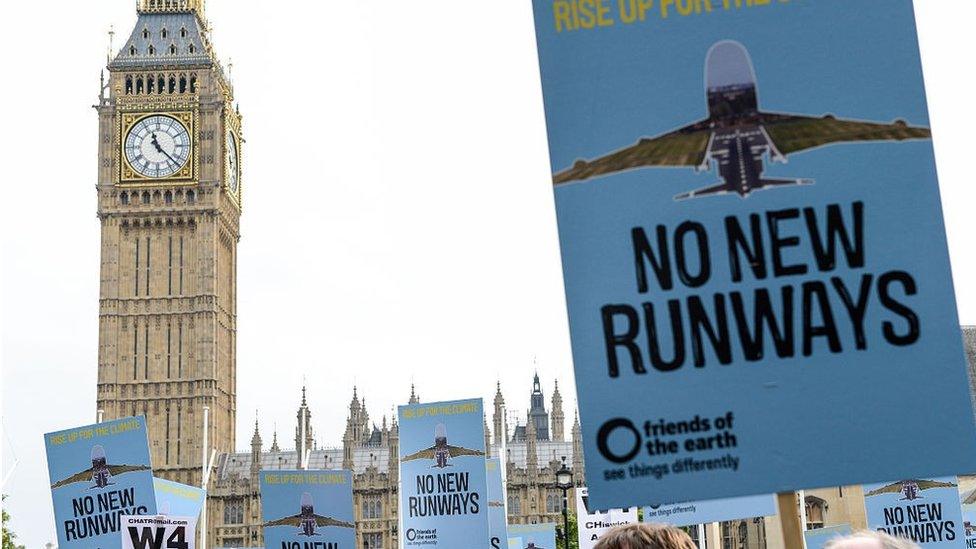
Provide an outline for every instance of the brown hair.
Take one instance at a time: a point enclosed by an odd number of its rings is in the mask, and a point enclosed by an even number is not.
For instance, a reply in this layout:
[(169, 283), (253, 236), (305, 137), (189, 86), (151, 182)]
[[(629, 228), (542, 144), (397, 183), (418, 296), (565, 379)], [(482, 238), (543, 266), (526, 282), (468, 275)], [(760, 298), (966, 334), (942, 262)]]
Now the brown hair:
[(673, 526), (660, 524), (641, 523), (615, 527), (601, 537), (594, 549), (698, 549), (691, 538), (682, 530)]

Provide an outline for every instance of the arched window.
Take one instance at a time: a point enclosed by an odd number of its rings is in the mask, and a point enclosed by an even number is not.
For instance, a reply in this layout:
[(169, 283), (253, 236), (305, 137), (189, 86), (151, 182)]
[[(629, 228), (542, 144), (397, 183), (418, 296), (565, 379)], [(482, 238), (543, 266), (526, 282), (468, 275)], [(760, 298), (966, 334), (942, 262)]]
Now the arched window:
[(188, 48), (188, 50), (190, 54), (194, 54), (195, 52), (195, 48), (194, 44), (191, 43)]
[(130, 45), (129, 50), (129, 55), (131, 56), (135, 56), (136, 54), (136, 49), (134, 45)]
[(157, 92), (162, 95), (165, 91), (166, 86), (165, 79), (162, 75), (159, 75), (158, 79), (158, 83)]
[(141, 200), (142, 204), (149, 204), (150, 202), (150, 194), (148, 191), (144, 191), (141, 195)]
[(161, 31), (161, 36), (164, 40), (165, 39), (168, 37), (168, 32), (166, 28), (163, 28)]
[(121, 204), (126, 205), (130, 204), (129, 203), (129, 196), (127, 192), (123, 192), (120, 196), (120, 200)]
[(132, 94), (133, 90), (133, 81), (131, 76), (126, 76), (125, 85), (125, 94), (127, 95)]
[(362, 503), (361, 515), (363, 519), (369, 518), (369, 512), (368, 503), (365, 499)]
[(195, 202), (195, 194), (193, 190), (189, 190), (186, 194), (186, 198), (187, 202), (191, 204)]
[(546, 496), (546, 512), (548, 513), (552, 513), (554, 512), (553, 505), (553, 498), (551, 494), (550, 494)]
[(168, 90), (170, 94), (171, 94), (175, 93), (176, 89), (176, 81), (175, 76), (171, 75), (169, 79), (169, 83)]
[(152, 56), (155, 55), (155, 47), (152, 45), (151, 44), (148, 48), (148, 55)]
[[(196, 93), (197, 89), (197, 78), (195, 75), (191, 75), (190, 82), (190, 92), (192, 93)], [(191, 48), (192, 50), (192, 45)]]
[(144, 90), (144, 82), (142, 77), (137, 77), (136, 82), (136, 93), (138, 94), (142, 94)]
[(155, 89), (155, 79), (151, 74), (147, 79), (147, 93), (150, 94), (154, 93)]
[(175, 44), (171, 44), (169, 50), (170, 55), (176, 55), (177, 51), (177, 46), (176, 48)]
[(164, 200), (165, 204), (172, 204), (173, 202), (173, 195), (171, 191), (167, 190), (164, 194)]
[(375, 514), (376, 518), (382, 518), (383, 515), (382, 510), (382, 504), (381, 500), (376, 502), (376, 507)]
[(187, 83), (186, 77), (185, 75), (181, 75), (179, 81), (179, 92), (182, 93), (186, 93)]
[(162, 194), (158, 191), (154, 191), (152, 197), (152, 202), (156, 204), (160, 202)]
[(150, 35), (148, 28), (144, 28), (143, 33), (143, 38), (144, 40), (148, 40)]
[(182, 38), (186, 38), (187, 36), (187, 30), (184, 26), (183, 28), (181, 28), (180, 34)]

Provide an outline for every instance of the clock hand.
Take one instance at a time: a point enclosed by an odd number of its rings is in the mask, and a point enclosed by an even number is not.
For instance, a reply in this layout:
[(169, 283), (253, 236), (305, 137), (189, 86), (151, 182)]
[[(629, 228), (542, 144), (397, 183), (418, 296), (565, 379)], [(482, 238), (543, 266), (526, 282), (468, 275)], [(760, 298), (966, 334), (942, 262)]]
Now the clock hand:
[(178, 162), (168, 153), (164, 150), (159, 143), (157, 138), (156, 133), (152, 133), (152, 137), (151, 142), (158, 152), (163, 154), (177, 166), (179, 166), (179, 162)]

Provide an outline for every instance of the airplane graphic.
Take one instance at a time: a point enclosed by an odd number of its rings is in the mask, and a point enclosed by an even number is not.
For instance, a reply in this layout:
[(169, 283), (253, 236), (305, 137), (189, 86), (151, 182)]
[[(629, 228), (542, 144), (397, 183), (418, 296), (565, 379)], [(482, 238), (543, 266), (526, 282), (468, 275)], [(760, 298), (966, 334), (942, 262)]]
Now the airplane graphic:
[(431, 467), (442, 468), (451, 466), (448, 462), (449, 459), (465, 456), (484, 456), (485, 452), (462, 447), (454, 446), (448, 444), (446, 427), (442, 424), (437, 424), (435, 428), (435, 442), (433, 446), (410, 455), (403, 458), (403, 462), (421, 459), (432, 459), (436, 463)]
[(913, 479), (892, 483), (869, 492), (864, 496), (868, 497), (886, 493), (900, 493), (904, 495), (900, 500), (904, 500), (911, 501), (925, 498), (921, 494), (922, 491), (935, 488), (953, 488), (957, 486), (956, 484), (930, 480), (923, 480)]
[(690, 167), (699, 172), (710, 171), (714, 162), (721, 180), (717, 184), (676, 196), (675, 200), (736, 192), (742, 199), (755, 191), (773, 187), (812, 184), (813, 180), (800, 178), (777, 179), (764, 176), (764, 159), (785, 164), (788, 155), (830, 144), (877, 141), (896, 141), (932, 138), (929, 128), (910, 126), (900, 119), (890, 124), (836, 118), (830, 114), (819, 117), (765, 112), (759, 109), (756, 77), (748, 50), (738, 42), (727, 40), (712, 45), (706, 60), (706, 89), (708, 118), (655, 137), (641, 139), (635, 144), (592, 160), (578, 160), (569, 168), (554, 174), (553, 180), (556, 185), (647, 167)]
[(100, 445), (93, 445), (91, 452), (91, 467), (68, 477), (51, 485), (52, 489), (80, 482), (89, 482), (93, 484), (92, 488), (102, 489), (115, 484), (112, 480), (113, 476), (120, 476), (127, 473), (139, 471), (148, 471), (151, 467), (139, 465), (116, 465), (108, 464), (104, 448)]
[(299, 528), (299, 535), (308, 536), (315, 536), (320, 535), (316, 529), (327, 527), (356, 528), (354, 524), (349, 522), (343, 521), (330, 517), (315, 514), (313, 498), (310, 493), (304, 492), (301, 496), (300, 505), (301, 513), (264, 523), (264, 527), (285, 526), (295, 526)]

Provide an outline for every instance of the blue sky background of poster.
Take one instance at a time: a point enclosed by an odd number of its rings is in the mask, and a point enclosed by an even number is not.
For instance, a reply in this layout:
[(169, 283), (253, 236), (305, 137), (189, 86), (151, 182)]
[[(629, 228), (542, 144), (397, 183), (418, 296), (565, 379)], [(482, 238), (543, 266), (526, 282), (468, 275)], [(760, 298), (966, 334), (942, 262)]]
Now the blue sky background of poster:
[(512, 525), (510, 528), (510, 539), (515, 536), (520, 539), (520, 545), (519, 549), (555, 549), (556, 543), (556, 525), (553, 523), (545, 523), (543, 524), (524, 524)]
[[(813, 177), (815, 185), (758, 191), (744, 200), (730, 195), (674, 202), (674, 195), (716, 183), (716, 172), (697, 174), (690, 169), (652, 168), (623, 172), (557, 188), (556, 199), (577, 380), (591, 497), (601, 507), (682, 499), (708, 499), (930, 474), (957, 474), (976, 450), (943, 228), (931, 141), (831, 145), (789, 156), (789, 164), (766, 164), (768, 177)], [(561, 171), (580, 158), (591, 159), (705, 118), (704, 64), (709, 46), (722, 39), (738, 40), (750, 51), (757, 75), (760, 110), (889, 122), (902, 118), (913, 125), (929, 125), (910, 0), (867, 0), (854, 4), (840, 0), (798, 1), (755, 9), (663, 20), (556, 34), (549, 0), (534, 1), (553, 171)], [(900, 321), (873, 300), (865, 318), (869, 350), (855, 352), (852, 332), (836, 292), (830, 298), (845, 354), (831, 355), (822, 339), (815, 341), (813, 358), (797, 357), (780, 361), (767, 347), (767, 359), (747, 364), (735, 345), (733, 365), (721, 366), (707, 349), (707, 367), (636, 376), (625, 367), (617, 381), (608, 379), (599, 310), (604, 304), (655, 302), (662, 327), (665, 300), (700, 294), (711, 312), (710, 294), (742, 291), (749, 307), (753, 288), (769, 288), (777, 305), (779, 286), (839, 276), (855, 291), (863, 273), (879, 274), (894, 270), (910, 271), (920, 292), (906, 301), (921, 319), (921, 339), (911, 347), (894, 347), (882, 341), (880, 327), (884, 320)], [(729, 282), (722, 219), (793, 207), (814, 207), (822, 220), (827, 204), (839, 204), (849, 220), (851, 202), (865, 201), (866, 268), (851, 271), (843, 261), (835, 272), (760, 281)], [(611, 466), (596, 452), (595, 433), (606, 417), (629, 416), (635, 421), (719, 416), (734, 410), (741, 462), (738, 472), (697, 473), (604, 484), (603, 471)], [(629, 232), (632, 227), (674, 226), (688, 218), (703, 223), (709, 231), (713, 275), (704, 287), (688, 291), (679, 282), (671, 292), (639, 295), (635, 287)], [(825, 460), (820, 467), (793, 467), (799, 457), (816, 454), (820, 437), (798, 435), (797, 424), (853, 449), (869, 441), (875, 451), (853, 452), (844, 460)], [(786, 255), (790, 261), (812, 263), (808, 238)], [(642, 462), (669, 463), (676, 457), (717, 458), (726, 453), (712, 451)], [(842, 408), (861, 419), (855, 423), (822, 411)], [(927, 403), (938, 401), (941, 409), (937, 417)], [(913, 445), (904, 445), (904, 433), (913, 433)], [(790, 231), (803, 235), (802, 221)]]
[[(297, 515), (301, 510), (302, 495), (307, 492), (311, 495), (315, 514), (354, 524), (352, 475), (348, 470), (318, 470), (314, 471), (292, 470), (270, 470), (260, 472), (262, 519), (265, 524), (286, 517)], [(281, 549), (283, 542), (338, 542), (336, 549), (355, 549), (355, 529), (338, 526), (316, 527), (317, 536), (303, 536), (298, 525), (264, 526), (265, 548)], [(310, 482), (309, 477), (328, 477), (330, 482)], [(341, 478), (341, 483), (332, 481)]]
[(199, 518), (206, 495), (206, 491), (200, 488), (179, 483), (160, 478), (154, 478), (153, 481), (158, 513), (173, 516)]
[[(481, 399), (465, 400), (399, 406), (398, 413), (400, 436), (401, 476), (400, 505), (405, 547), (410, 547), (409, 531), (436, 528), (437, 544), (426, 547), (460, 547), (475, 539), (488, 540), (488, 500), (484, 429), (483, 404)], [(440, 474), (468, 475), (467, 513), (454, 515), (410, 516), (410, 497), (423, 496), (418, 489), (418, 478), (433, 474), (436, 488), (428, 495), (440, 495), (436, 480)], [(482, 452), (482, 456), (462, 456), (450, 458), (446, 468), (433, 467), (433, 460), (424, 458), (404, 462), (402, 458), (431, 447), (435, 444), (435, 430), (439, 424), (445, 425), (448, 444)], [(452, 414), (431, 414), (430, 411), (456, 406), (466, 407), (468, 411)], [(463, 496), (465, 492), (446, 492)]]
[(864, 485), (866, 515), (869, 529), (882, 530), (897, 536), (901, 533), (892, 530), (900, 526), (913, 530), (913, 526), (921, 526), (924, 532), (931, 534), (933, 538), (913, 539), (925, 549), (957, 548), (964, 546), (965, 535), (957, 477), (943, 477), (923, 479), (952, 484), (953, 486), (921, 489), (916, 499), (908, 500), (905, 494), (901, 492), (867, 495), (871, 492), (892, 483), (888, 482)]
[[(156, 510), (150, 458), (144, 416), (126, 418), (44, 434), (50, 480), (52, 485), (92, 467), (92, 450), (95, 445), (103, 446), (106, 464), (110, 467), (114, 465), (140, 466), (146, 469), (110, 475), (110, 485), (97, 489), (90, 480), (68, 484), (52, 489), (58, 545), (65, 549), (98, 547), (105, 549), (121, 547), (121, 540), (118, 530), (118, 517), (121, 510), (129, 510), (123, 514), (154, 514)], [(114, 530), (101, 535), (81, 537), (70, 533), (87, 532), (86, 519), (115, 516)], [(75, 501), (84, 509), (83, 513), (75, 513)], [(72, 522), (72, 526), (66, 526), (66, 522)]]
[(660, 505), (655, 508), (649, 507), (643, 507), (643, 522), (667, 523), (677, 526), (682, 526), (725, 521), (746, 518), (770, 516), (776, 515), (777, 509), (775, 498), (770, 495), (722, 499)]
[(490, 540), (497, 545), (491, 545), (492, 549), (502, 549), (504, 542), (508, 537), (507, 528), (507, 519), (505, 509), (505, 492), (503, 484), (500, 458), (490, 458), (486, 460), (487, 476), (487, 491), (489, 503), (488, 512)]

